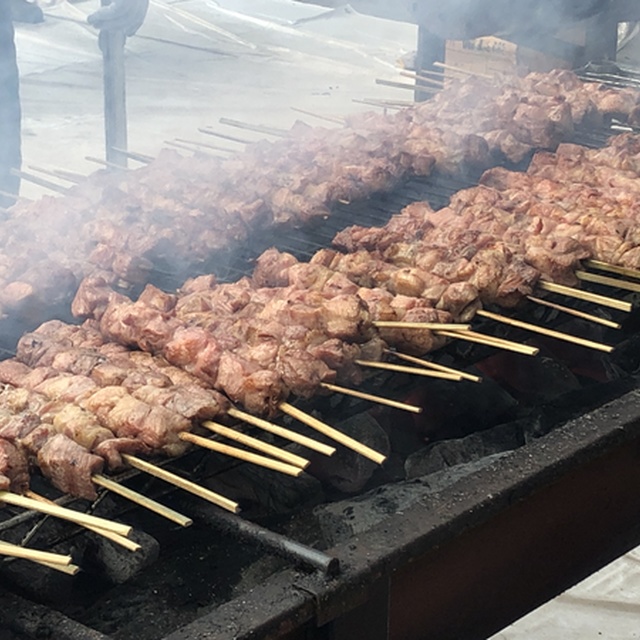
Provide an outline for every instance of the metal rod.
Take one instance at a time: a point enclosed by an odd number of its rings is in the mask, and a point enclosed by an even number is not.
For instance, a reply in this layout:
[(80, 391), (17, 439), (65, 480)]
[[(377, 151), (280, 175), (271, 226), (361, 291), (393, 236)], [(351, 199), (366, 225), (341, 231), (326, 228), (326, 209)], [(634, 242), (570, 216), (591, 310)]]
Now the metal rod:
[(307, 546), (283, 535), (273, 532), (254, 523), (220, 509), (212, 509), (200, 506), (198, 510), (199, 514), (208, 524), (218, 527), (233, 536), (238, 535), (258, 544), (266, 550), (299, 564), (312, 567), (321, 571), (327, 576), (336, 576), (340, 570), (339, 559)]
[(99, 41), (103, 56), (104, 108), (105, 136), (105, 157), (107, 161), (122, 167), (127, 168), (127, 155), (121, 151), (128, 147), (127, 134), (125, 65), (124, 52), (126, 37), (123, 31), (104, 30), (100, 32)]

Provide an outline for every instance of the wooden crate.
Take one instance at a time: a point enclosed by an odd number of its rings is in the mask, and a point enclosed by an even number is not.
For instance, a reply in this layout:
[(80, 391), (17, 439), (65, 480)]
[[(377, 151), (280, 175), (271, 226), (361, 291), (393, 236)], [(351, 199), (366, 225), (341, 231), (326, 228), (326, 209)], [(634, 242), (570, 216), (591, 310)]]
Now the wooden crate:
[(558, 41), (566, 43), (567, 52), (566, 57), (555, 55), (518, 45), (503, 39), (491, 36), (478, 38), (473, 40), (450, 40), (446, 42), (445, 55), (445, 63), (457, 67), (478, 73), (491, 75), (498, 74), (511, 74), (516, 73), (521, 75), (531, 71), (549, 71), (556, 68), (572, 68), (575, 63), (575, 58), (570, 52), (574, 46), (579, 47), (584, 46), (585, 38), (585, 29), (575, 29), (562, 34), (558, 37)]

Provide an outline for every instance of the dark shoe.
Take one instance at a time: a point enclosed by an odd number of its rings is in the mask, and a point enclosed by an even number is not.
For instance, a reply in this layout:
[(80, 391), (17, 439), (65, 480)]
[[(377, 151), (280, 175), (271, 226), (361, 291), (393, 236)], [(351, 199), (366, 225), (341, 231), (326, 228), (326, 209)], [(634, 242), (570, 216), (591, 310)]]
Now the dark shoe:
[(37, 4), (23, 0), (9, 0), (10, 8), (13, 22), (16, 22), (34, 24), (44, 22), (44, 14)]

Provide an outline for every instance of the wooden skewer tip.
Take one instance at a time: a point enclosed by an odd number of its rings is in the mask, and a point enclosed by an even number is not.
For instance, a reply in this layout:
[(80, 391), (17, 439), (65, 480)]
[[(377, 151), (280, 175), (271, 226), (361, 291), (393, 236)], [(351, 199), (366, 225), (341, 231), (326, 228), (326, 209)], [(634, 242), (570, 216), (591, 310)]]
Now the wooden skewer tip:
[(43, 513), (62, 519), (68, 520), (77, 524), (94, 526), (100, 529), (110, 531), (126, 537), (131, 533), (133, 527), (105, 519), (87, 514), (53, 504), (43, 502), (17, 494), (5, 491), (0, 491), (0, 502), (4, 502)]
[(386, 460), (386, 456), (378, 452), (350, 437), (292, 405), (286, 402), (281, 402), (279, 407), (283, 412), (341, 444), (378, 464), (382, 464)]
[(303, 472), (301, 468), (237, 448), (233, 447), (186, 432), (183, 432), (178, 435), (182, 440), (212, 451), (238, 459), (242, 461), (254, 464), (295, 477), (299, 477)]
[(158, 466), (129, 454), (123, 454), (123, 459), (131, 466), (139, 470), (154, 476), (202, 498), (234, 513), (238, 513), (240, 510), (238, 503), (201, 486), (196, 483), (186, 479)]

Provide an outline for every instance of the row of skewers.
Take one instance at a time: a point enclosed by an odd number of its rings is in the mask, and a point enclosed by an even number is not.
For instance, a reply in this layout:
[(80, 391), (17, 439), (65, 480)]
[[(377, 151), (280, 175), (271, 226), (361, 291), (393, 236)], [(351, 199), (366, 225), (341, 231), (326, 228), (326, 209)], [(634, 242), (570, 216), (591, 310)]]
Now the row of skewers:
[[(45, 170), (52, 174), (41, 178), (23, 171), (22, 176), (63, 193), (61, 197), (45, 198), (37, 202), (21, 201), (11, 209), (0, 249), (0, 313), (7, 318), (47, 318), (47, 309), (69, 303), (80, 280), (97, 268), (109, 270), (126, 282), (143, 285), (165, 272), (188, 274), (211, 256), (246, 240), (251, 234), (276, 226), (300, 226), (329, 214), (336, 202), (350, 202), (391, 189), (409, 175), (427, 176), (434, 171), (455, 175), (468, 170), (479, 171), (507, 158), (516, 162), (535, 148), (552, 148), (572, 135), (574, 128), (618, 112), (633, 120), (638, 93), (605, 89), (582, 82), (567, 71), (502, 81), (473, 77), (450, 84), (431, 102), (412, 106), (394, 115), (367, 113), (343, 119), (338, 127), (311, 127), (299, 121), (290, 131), (254, 125), (254, 129), (280, 139), (249, 144), (239, 153), (217, 144), (197, 143), (198, 154), (190, 159), (165, 150), (157, 159), (130, 151), (128, 156), (147, 165), (135, 171), (97, 174), (87, 179), (61, 169)], [(227, 143), (243, 144), (247, 139), (207, 128), (209, 134), (226, 136)], [(38, 246), (25, 254), (25, 238), (36, 239)], [(248, 124), (226, 119), (225, 124), (250, 128)], [(181, 140), (174, 143), (195, 148)], [(224, 154), (224, 159), (206, 154)]]
[[(212, 420), (225, 413), (236, 419), (243, 419), (280, 436), (285, 436), (310, 448), (330, 453), (332, 448), (324, 443), (306, 437), (264, 420), (279, 411), (287, 413), (378, 462), (382, 462), (383, 456), (352, 440), (316, 419), (301, 412), (286, 400), (288, 395), (308, 397), (320, 391), (360, 394), (350, 386), (357, 383), (364, 367), (386, 367), (409, 373), (444, 377), (453, 380), (474, 379), (470, 374), (443, 369), (439, 365), (416, 357), (443, 345), (447, 339), (461, 338), (501, 348), (508, 348), (531, 354), (537, 352), (534, 347), (512, 343), (472, 331), (466, 321), (477, 315), (512, 323), (519, 322), (481, 309), (480, 303), (511, 307), (525, 296), (540, 303), (553, 304), (532, 295), (534, 287), (579, 296), (625, 311), (631, 310), (628, 303), (602, 296), (592, 297), (584, 292), (573, 292), (565, 283), (575, 284), (574, 274), (585, 280), (595, 276), (579, 269), (579, 261), (585, 259), (583, 247), (572, 247), (566, 240), (568, 234), (556, 225), (551, 234), (546, 227), (539, 244), (523, 242), (522, 234), (528, 231), (521, 218), (514, 226), (514, 211), (501, 202), (492, 218), (483, 220), (476, 216), (475, 221), (467, 215), (469, 208), (488, 205), (480, 191), (476, 201), (465, 200), (469, 194), (454, 202), (455, 214), (463, 219), (451, 223), (451, 211), (436, 214), (423, 205), (418, 205), (408, 214), (401, 215), (382, 231), (396, 233), (401, 226), (404, 236), (385, 242), (376, 241), (366, 257), (362, 252), (367, 243), (354, 243), (352, 230), (337, 238), (337, 246), (350, 251), (347, 255), (326, 251), (314, 257), (309, 265), (301, 264), (290, 256), (269, 253), (262, 257), (252, 281), (230, 285), (221, 292), (220, 285), (206, 278), (187, 283), (179, 296), (169, 296), (149, 287), (137, 303), (130, 303), (107, 288), (114, 278), (108, 274), (86, 281), (76, 299), (75, 310), (82, 315), (90, 315), (94, 318), (82, 327), (83, 339), (75, 335), (77, 328), (61, 328), (59, 324), (46, 325), (22, 341), (18, 353), (20, 368), (14, 360), (3, 366), (4, 382), (18, 384), (19, 388), (8, 386), (4, 395), (28, 391), (28, 400), (20, 411), (36, 415), (39, 422), (25, 437), (36, 434), (24, 443), (18, 438), (18, 447), (9, 440), (2, 440), (3, 457), (14, 465), (15, 452), (25, 447), (32, 461), (37, 460), (41, 470), (52, 479), (68, 459), (70, 445), (73, 459), (85, 459), (85, 452), (89, 452), (87, 471), (89, 482), (79, 486), (92, 495), (96, 485), (104, 487), (113, 482), (101, 473), (104, 465), (116, 469), (125, 464), (163, 476), (231, 510), (236, 510), (238, 506), (177, 476), (172, 477), (137, 456), (150, 453), (179, 454), (186, 442), (222, 451), (220, 444), (190, 431), (194, 421), (201, 423), (219, 436), (238, 439), (248, 437)], [(134, 381), (135, 375), (123, 386), (131, 371), (121, 380), (108, 366), (127, 368), (122, 362), (134, 354), (139, 358), (144, 355), (128, 350), (132, 346), (142, 348), (165, 357), (148, 360), (145, 365), (145, 373), (158, 368), (166, 369), (168, 360), (180, 365), (172, 368), (172, 375), (179, 381), (183, 366), (190, 376), (189, 381), (181, 380), (191, 398), (195, 386), (205, 392), (197, 394), (202, 402), (196, 413), (181, 413), (173, 410), (182, 403), (184, 412), (184, 388), (182, 395), (166, 388), (176, 386), (166, 370), (162, 372), (171, 382), (144, 384)], [(435, 162), (441, 170), (451, 169), (460, 159), (469, 164), (475, 164), (473, 158), (484, 158), (475, 165), (483, 166), (485, 151), (477, 143), (469, 144), (475, 138), (467, 138), (465, 143), (451, 145), (450, 149), (459, 152), (454, 160), (442, 155), (435, 160), (421, 148), (411, 147), (418, 162), (410, 171), (430, 172)], [(115, 255), (106, 242), (96, 248), (97, 263), (112, 269), (115, 259), (122, 267), (114, 271), (131, 279), (146, 277), (145, 266), (139, 260), (140, 248), (133, 243), (129, 248), (138, 250), (137, 260), (133, 253)], [(151, 195), (160, 184), (160, 206), (171, 208), (183, 195), (167, 194), (165, 185), (173, 185), (166, 172), (174, 173), (173, 158), (158, 173), (152, 172), (144, 186), (144, 197)], [(245, 439), (244, 444), (261, 447), (262, 452), (290, 467), (286, 472), (296, 468), (298, 474), (305, 466), (304, 458), (277, 448), (265, 450), (266, 443), (257, 443)], [(590, 266), (600, 269), (620, 270), (615, 253), (598, 253), (593, 243), (589, 246)], [(445, 246), (450, 247), (453, 240), (465, 248), (457, 257), (474, 263), (471, 272), (467, 268), (466, 280), (458, 275), (466, 272), (462, 264), (446, 269), (436, 266), (452, 262), (453, 255), (443, 253)], [(374, 190), (389, 188), (388, 178), (377, 184), (373, 177), (382, 175), (378, 166), (375, 171), (358, 177), (358, 183)], [(306, 331), (303, 341), (294, 335), (283, 335), (275, 325), (280, 324), (283, 311), (290, 327), (301, 327)], [(182, 194), (196, 181), (205, 179), (212, 166), (208, 158), (197, 173), (183, 184)], [(568, 122), (563, 114), (552, 127), (560, 138), (546, 138), (551, 147), (571, 130), (559, 126)], [(394, 356), (426, 368), (422, 369), (380, 362), (391, 351)], [(145, 431), (144, 421), (157, 427), (160, 406), (172, 414), (159, 430)], [(263, 294), (263, 300), (245, 303), (247, 292), (256, 288), (273, 290), (272, 294)], [(212, 390), (212, 386), (221, 389), (238, 404), (264, 416), (259, 417), (228, 404), (227, 400)], [(79, 491), (62, 472), (54, 481), (64, 490)], [(121, 543), (126, 544), (124, 530), (113, 531), (103, 524), (91, 521), (91, 526), (122, 538)], [(88, 356), (90, 369), (77, 373), (77, 348), (83, 351), (81, 361)], [(450, 230), (439, 236), (442, 229), (431, 232), (426, 219), (450, 225)], [(102, 237), (115, 245), (121, 240), (108, 224)], [(380, 401), (407, 410), (417, 409), (389, 399), (367, 396), (371, 400)], [(412, 259), (427, 248), (431, 263), (416, 264)], [(177, 177), (184, 177), (197, 162), (179, 160), (184, 164), (182, 171), (175, 171)], [(264, 313), (260, 318), (270, 325), (265, 335), (262, 323), (245, 322), (255, 314)], [(315, 324), (319, 319), (318, 306), (328, 315), (329, 321), (324, 322), (319, 333)], [(514, 140), (503, 136), (501, 151), (515, 161), (516, 156), (505, 151)], [(532, 135), (534, 119), (528, 121), (530, 141), (528, 149), (542, 141)], [(499, 245), (499, 235), (505, 231), (505, 225), (514, 228), (506, 243)], [(409, 246), (416, 234), (415, 224), (420, 224), (421, 246)], [(25, 497), (6, 492), (4, 501), (16, 504)], [(87, 442), (89, 430), (85, 429), (87, 419), (91, 419), (95, 442)], [(584, 340), (583, 345), (608, 351), (612, 347)], [(229, 309), (229, 303), (234, 313), (217, 314), (214, 321), (211, 317), (210, 310)], [(358, 190), (352, 194), (337, 192), (348, 197), (336, 199), (348, 201), (364, 195)], [(488, 236), (479, 233), (487, 222), (497, 226)], [(608, 113), (602, 100), (599, 111), (590, 107), (583, 114)], [(543, 95), (549, 90), (549, 77), (537, 80), (545, 89), (538, 88)], [(128, 348), (121, 349), (104, 340), (104, 334), (109, 339), (122, 341)], [(557, 87), (566, 87), (567, 78), (556, 78), (550, 83)], [(173, 331), (169, 334), (155, 333), (164, 322)], [(62, 350), (53, 335), (59, 332), (65, 335)], [(443, 137), (438, 133), (443, 148), (454, 139), (451, 135)], [(477, 234), (461, 235), (460, 222)], [(279, 341), (278, 346), (261, 344), (265, 337)], [(95, 385), (79, 384), (78, 376), (92, 380)], [(281, 191), (282, 202), (291, 210), (291, 201)], [(375, 128), (376, 117), (366, 116), (372, 120), (362, 128)], [(634, 276), (636, 270), (622, 267), (623, 275)], [(434, 146), (428, 136), (429, 130), (422, 128), (419, 133)], [(188, 523), (188, 518), (174, 513), (172, 519), (179, 518), (182, 524)], [(19, 299), (24, 292), (18, 285), (12, 289)], [(110, 485), (110, 489), (125, 493), (126, 487)], [(36, 357), (43, 342), (44, 362)], [(570, 105), (575, 114), (579, 113), (577, 99)], [(291, 311), (289, 294), (293, 291), (295, 309)], [(175, 310), (178, 323), (172, 325), (170, 316)], [(413, 127), (419, 119), (413, 113), (409, 119)], [(200, 198), (210, 197), (211, 191), (200, 191)], [(96, 462), (93, 449), (105, 456)], [(88, 294), (94, 296), (88, 305), (82, 297)], [(264, 159), (266, 151), (262, 148), (255, 156)], [(154, 324), (156, 311), (160, 313), (160, 325)], [(547, 225), (555, 218), (549, 214), (544, 220)], [(69, 349), (68, 340), (81, 342)], [(38, 346), (27, 347), (29, 340), (35, 340)], [(68, 181), (75, 182), (79, 177), (67, 175)], [(164, 507), (158, 505), (155, 509), (167, 515)], [(149, 163), (152, 159), (140, 156), (138, 160)], [(209, 336), (222, 347), (217, 351)], [(616, 279), (611, 286), (626, 286)], [(448, 110), (440, 103), (438, 108), (444, 114)], [(546, 126), (540, 129), (548, 136), (550, 128)], [(289, 323), (291, 319), (302, 321), (302, 325)], [(628, 157), (622, 161), (633, 164), (633, 157)], [(181, 208), (173, 213), (183, 215), (186, 210)], [(287, 134), (285, 143), (291, 145), (291, 136)], [(310, 289), (316, 294), (305, 300)], [(428, 120), (433, 117), (425, 112), (422, 117)], [(21, 502), (25, 506), (34, 507), (34, 503)], [(627, 157), (636, 153), (629, 147)], [(105, 190), (113, 189), (113, 184), (106, 184)], [(485, 179), (497, 181), (495, 174)], [(158, 199), (152, 203), (157, 213)], [(136, 425), (131, 415), (142, 421)], [(273, 135), (282, 136), (282, 132), (271, 131)], [(71, 331), (76, 338), (70, 338), (66, 331)], [(245, 455), (226, 449), (226, 453)], [(563, 334), (557, 334), (564, 339), (573, 339)], [(16, 481), (11, 476), (8, 488)], [(24, 218), (26, 212), (19, 212), (18, 217)], [(283, 289), (290, 290), (283, 299)], [(360, 135), (355, 137), (359, 143), (363, 140)], [(432, 278), (425, 278), (423, 272), (427, 272)], [(490, 141), (490, 136), (484, 135), (485, 141)], [(530, 323), (520, 323), (531, 329)], [(52, 558), (41, 558), (46, 563)], [(124, 208), (132, 206), (129, 200)], [(567, 110), (560, 106), (559, 113)], [(52, 362), (44, 365), (51, 356)], [(16, 550), (4, 548), (9, 553)], [(142, 502), (145, 496), (137, 496)]]
[[(508, 191), (481, 186), (459, 194), (448, 209), (434, 212), (423, 203), (410, 206), (381, 229), (351, 228), (337, 236), (336, 245), (349, 253), (322, 250), (307, 264), (272, 249), (259, 258), (253, 276), (232, 284), (219, 284), (210, 276), (187, 281), (178, 294), (167, 294), (149, 286), (135, 303), (108, 287), (108, 277), (96, 276), (83, 282), (74, 302), (75, 314), (91, 317), (80, 327), (51, 322), (21, 339), (16, 359), (0, 364), (0, 379), (7, 385), (2, 402), (10, 418), (0, 432), (3, 447), (24, 448), (60, 489), (89, 497), (109, 479), (101, 474), (104, 464), (115, 470), (125, 463), (149, 471), (140, 453), (180, 454), (186, 443), (234, 454), (228, 447), (191, 432), (195, 421), (224, 437), (244, 437), (214, 420), (224, 414), (267, 428), (312, 449), (330, 453), (332, 447), (265, 421), (278, 411), (287, 413), (379, 463), (384, 457), (289, 404), (289, 395), (307, 397), (322, 391), (356, 392), (342, 385), (358, 383), (362, 367), (394, 367), (413, 374), (420, 370), (381, 362), (388, 352), (416, 364), (430, 366), (415, 355), (434, 350), (450, 338), (462, 338), (533, 354), (537, 349), (474, 332), (459, 319), (477, 315), (531, 329), (536, 327), (479, 308), (480, 303), (510, 307), (525, 298), (552, 305), (531, 295), (535, 286), (583, 297), (627, 312), (632, 307), (626, 302), (575, 290), (553, 281), (575, 282), (576, 273), (588, 280), (577, 266), (587, 259), (589, 266), (637, 278), (638, 271), (601, 260), (616, 254), (620, 261), (632, 249), (630, 233), (608, 237), (589, 225), (624, 221), (607, 168), (634, 163), (629, 150), (636, 139), (627, 136), (605, 151), (580, 151), (581, 174), (598, 196), (599, 215), (559, 221), (557, 208), (534, 205), (562, 201), (572, 184), (549, 189), (549, 176), (537, 176), (540, 167), (555, 166), (547, 154), (536, 160), (519, 191), (520, 174), (498, 174)], [(284, 464), (277, 469), (299, 474), (308, 463), (302, 456), (274, 448), (262, 452)], [(425, 368), (422, 373), (459, 381), (471, 374)], [(606, 351), (612, 347), (551, 331), (554, 336)], [(627, 244), (627, 251), (600, 254), (598, 239), (612, 252), (613, 241)], [(19, 464), (6, 472), (10, 487), (25, 480), (14, 473)], [(615, 279), (611, 284), (624, 289), (638, 285)], [(555, 159), (571, 158), (571, 148), (562, 148)], [(75, 460), (72, 473), (62, 471), (68, 459)], [(237, 508), (220, 496), (216, 504)], [(411, 262), (412, 257), (429, 261), (429, 266)], [(231, 406), (220, 390), (244, 409)], [(495, 170), (483, 180), (496, 183)], [(632, 221), (617, 230), (633, 229)], [(616, 169), (620, 181), (628, 176)], [(245, 439), (250, 446), (265, 446)]]

